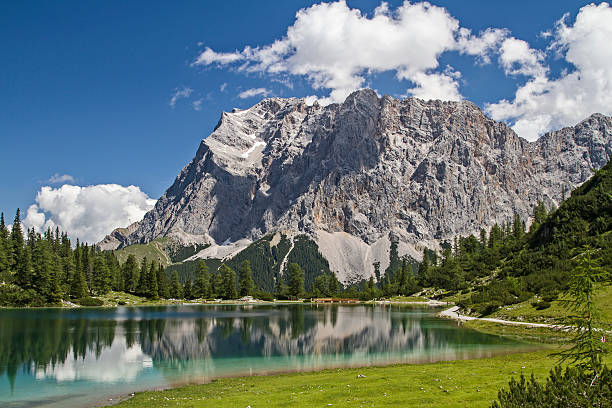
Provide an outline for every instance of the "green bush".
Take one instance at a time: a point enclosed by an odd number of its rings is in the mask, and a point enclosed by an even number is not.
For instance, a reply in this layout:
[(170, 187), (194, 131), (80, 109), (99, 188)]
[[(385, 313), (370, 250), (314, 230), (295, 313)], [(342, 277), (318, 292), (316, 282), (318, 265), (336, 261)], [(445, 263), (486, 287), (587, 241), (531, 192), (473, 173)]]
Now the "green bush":
[(544, 300), (540, 300), (540, 301), (533, 302), (531, 303), (532, 307), (533, 307), (538, 310), (543, 310), (549, 308), (551, 305), (552, 304), (548, 301)]
[(85, 297), (84, 297), (77, 300), (77, 303), (82, 306), (87, 306), (92, 307), (101, 306), (105, 303), (101, 300), (89, 296)]
[(272, 301), (274, 300), (274, 296), (271, 293), (263, 291), (259, 291), (255, 293), (254, 298), (266, 301)]
[(490, 408), (534, 408), (539, 407), (556, 408), (579, 407), (612, 407), (612, 372), (604, 365), (596, 378), (592, 373), (576, 367), (567, 367), (564, 372), (560, 366), (556, 366), (550, 373), (545, 384), (536, 381), (533, 375), (527, 381), (522, 374), (519, 381), (512, 378), (507, 389), (500, 390), (498, 394), (498, 400), (493, 402)]
[(11, 307), (13, 306), (18, 307), (40, 307), (45, 306), (46, 302), (42, 296), (33, 289), (29, 289), (25, 290), (15, 285), (7, 284), (0, 286), (0, 306)]

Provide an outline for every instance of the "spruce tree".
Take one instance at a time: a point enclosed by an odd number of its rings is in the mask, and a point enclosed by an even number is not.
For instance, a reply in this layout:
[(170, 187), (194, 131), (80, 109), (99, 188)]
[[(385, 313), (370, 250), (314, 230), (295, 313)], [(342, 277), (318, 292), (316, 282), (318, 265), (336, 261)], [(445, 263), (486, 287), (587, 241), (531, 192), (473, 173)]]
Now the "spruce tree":
[(204, 260), (199, 260), (196, 281), (194, 287), (194, 295), (199, 298), (208, 298), (210, 295), (210, 278), (208, 266)]
[(250, 266), (250, 262), (248, 260), (244, 260), (241, 264), (239, 272), (239, 296), (247, 296), (252, 295), (255, 287), (254, 282), (252, 276), (252, 271)]
[(183, 287), (183, 297), (188, 300), (189, 300), (193, 299), (192, 286), (192, 282), (189, 278), (185, 283)]
[(222, 286), (223, 288), (222, 296), (226, 299), (234, 299), (237, 297), (236, 286), (236, 276), (235, 271), (226, 265), (222, 264), (219, 270), (223, 280)]
[(10, 265), (9, 236), (8, 230), (6, 228), (3, 212), (0, 215), (0, 282), (8, 283), (10, 281), (11, 273), (9, 265)]
[(224, 279), (221, 268), (219, 268), (219, 270), (215, 273), (214, 280), (214, 292), (215, 296), (219, 298), (224, 297)]
[(156, 263), (152, 261), (149, 269), (148, 276), (149, 281), (148, 284), (148, 297), (154, 300), (158, 300), (159, 298), (158, 276), (158, 272), (157, 268)]
[(167, 277), (166, 272), (162, 264), (160, 262), (158, 270), (158, 287), (159, 297), (164, 298), (166, 299), (170, 297), (169, 283)]
[(99, 254), (94, 257), (93, 262), (93, 270), (92, 274), (93, 278), (93, 287), (95, 294), (101, 295), (108, 293), (111, 289), (111, 274), (103, 255)]
[(24, 240), (20, 220), (20, 210), (18, 209), (13, 223), (10, 238), (11, 258), (11, 269), (15, 274), (15, 283), (19, 286), (25, 289), (31, 288), (31, 266), (29, 262), (28, 254), (26, 252)]
[(138, 266), (136, 258), (133, 254), (129, 254), (127, 259), (122, 268), (122, 273), (124, 282), (125, 291), (134, 294), (138, 286), (138, 276), (139, 278)]
[(79, 299), (85, 296), (89, 293), (89, 287), (88, 289), (86, 278), (82, 268), (75, 268), (75, 272), (71, 284), (70, 291), (70, 295), (74, 298)]
[(149, 279), (148, 276), (148, 261), (146, 257), (144, 257), (141, 262), (140, 272), (137, 287), (135, 291), (137, 295), (142, 296), (147, 296)]
[(604, 336), (598, 327), (602, 327), (600, 312), (595, 303), (594, 297), (610, 279), (610, 275), (601, 265), (601, 259), (597, 256), (597, 250), (586, 246), (579, 255), (574, 258), (574, 272), (571, 278), (562, 303), (572, 313), (565, 318), (573, 334), (571, 341), (572, 347), (559, 353), (563, 361), (568, 360), (589, 371), (597, 376), (602, 364), (601, 357), (608, 353), (608, 347), (604, 340)]
[(183, 294), (182, 293), (182, 287), (179, 281), (178, 275), (178, 271), (174, 271), (172, 275), (170, 290), (170, 297), (174, 299), (181, 299)]
[(288, 281), (289, 287), (289, 294), (294, 297), (298, 298), (302, 296), (304, 292), (304, 272), (302, 268), (296, 263), (291, 263), (288, 267), (288, 273), (289, 277)]

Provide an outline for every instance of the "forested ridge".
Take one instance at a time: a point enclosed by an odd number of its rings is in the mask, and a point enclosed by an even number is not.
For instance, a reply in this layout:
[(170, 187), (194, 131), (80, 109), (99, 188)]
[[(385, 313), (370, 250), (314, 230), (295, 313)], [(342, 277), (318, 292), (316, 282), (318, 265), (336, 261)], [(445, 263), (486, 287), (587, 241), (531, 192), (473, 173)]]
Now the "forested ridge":
[[(42, 234), (29, 230), (23, 232), (18, 209), (10, 231), (6, 227), (3, 213), (0, 222), (0, 306), (38, 306), (60, 304), (63, 300), (89, 305), (101, 304), (94, 297), (113, 291), (125, 292), (155, 300), (161, 298), (234, 298), (239, 295), (255, 295), (265, 299), (330, 296), (337, 296), (366, 299), (414, 294), (425, 288), (444, 289), (444, 296), (455, 293), (465, 293), (460, 303), (464, 308), (485, 315), (504, 305), (522, 302), (538, 295), (537, 308), (546, 308), (564, 288), (572, 272), (574, 257), (585, 247), (594, 248), (602, 266), (612, 273), (612, 168), (609, 162), (556, 208), (548, 209), (540, 202), (534, 207), (530, 226), (526, 228), (527, 221), (517, 216), (501, 225), (494, 225), (487, 231), (483, 228), (477, 236), (457, 237), (451, 242), (442, 242), (440, 252), (425, 249), (421, 264), (397, 255), (396, 245), (391, 245), (390, 266), (381, 272), (379, 263), (374, 265), (376, 276), (345, 288), (340, 284), (314, 242), (306, 236), (295, 236), (291, 253), (289, 240), (284, 234), (274, 246), (271, 236), (266, 236), (224, 263), (217, 259), (188, 261), (171, 265), (166, 269), (158, 259), (137, 258), (130, 253), (122, 264), (113, 251), (100, 251), (95, 246), (78, 242), (74, 246), (66, 233), (49, 229)], [(176, 252), (182, 261), (199, 248)], [(284, 272), (279, 268), (286, 257), (287, 261)]]

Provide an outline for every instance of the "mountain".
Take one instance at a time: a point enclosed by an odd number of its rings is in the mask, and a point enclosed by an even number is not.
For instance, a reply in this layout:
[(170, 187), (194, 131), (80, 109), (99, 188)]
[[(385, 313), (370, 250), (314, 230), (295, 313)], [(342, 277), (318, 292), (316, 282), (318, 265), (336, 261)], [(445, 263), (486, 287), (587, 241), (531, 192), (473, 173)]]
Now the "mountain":
[(574, 126), (548, 133), (533, 143), (518, 137), (510, 127), (487, 117), (471, 102), (424, 101), (414, 98), (399, 100), (366, 89), (354, 92), (341, 104), (308, 106), (303, 99), (268, 98), (248, 109), (224, 113), (212, 134), (202, 141), (195, 156), (143, 220), (123, 229), (116, 229), (98, 245), (104, 249), (115, 249), (168, 236), (184, 245), (205, 244), (211, 245), (195, 256), (220, 259), (234, 256), (253, 242), (266, 238), (271, 246), (280, 233), (290, 241), (282, 262), (287, 260), (296, 237), (303, 235), (316, 244), (322, 256), (343, 283), (353, 282), (373, 275), (375, 261), (384, 272), (395, 258), (407, 255), (418, 260), (424, 246), (435, 248), (441, 240), (477, 232), (480, 228), (510, 220), (516, 212), (526, 221), (540, 199), (548, 207), (559, 204), (563, 195), (581, 184), (606, 163), (612, 154), (612, 119), (597, 113)]

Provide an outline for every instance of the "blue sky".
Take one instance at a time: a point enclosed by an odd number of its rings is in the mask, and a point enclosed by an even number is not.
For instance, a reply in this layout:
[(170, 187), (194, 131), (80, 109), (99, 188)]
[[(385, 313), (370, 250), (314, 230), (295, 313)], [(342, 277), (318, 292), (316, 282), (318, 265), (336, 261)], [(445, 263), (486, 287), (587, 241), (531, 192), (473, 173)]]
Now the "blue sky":
[[(211, 132), (223, 111), (251, 106), (265, 96), (317, 97), (323, 103), (340, 101), (352, 88), (366, 86), (397, 97), (414, 96), (472, 100), (496, 119), (508, 121), (520, 135), (533, 139), (541, 132), (577, 122), (595, 111), (611, 114), (612, 77), (609, 59), (607, 27), (612, 27), (612, 10), (605, 3), (582, 8), (588, 2), (568, 1), (545, 2), (433, 1), (431, 6), (393, 1), (383, 10), (379, 1), (352, 1), (324, 5), (311, 1), (235, 1), (213, 2), (121, 1), (3, 2), (0, 8), (0, 127), (2, 158), (0, 162), (0, 207), (10, 223), (18, 206), (24, 213), (34, 203), (28, 223), (38, 227), (57, 225), (88, 240), (96, 240), (103, 231), (136, 220), (163, 193), (183, 166), (193, 157), (200, 141)], [(580, 109), (554, 105), (562, 96), (603, 86), (602, 94), (580, 104)], [(345, 23), (344, 33), (356, 36), (369, 26), (375, 34), (356, 44), (326, 37), (330, 31)], [(349, 50), (349, 57), (329, 61), (311, 53), (323, 50)], [(286, 48), (264, 64), (265, 52), (275, 41)], [(433, 65), (423, 52), (414, 51), (421, 45), (432, 50)], [(519, 88), (530, 94), (522, 101), (515, 97)], [(395, 32), (407, 34), (405, 43), (396, 39)], [(388, 66), (380, 62), (397, 57), (398, 61)], [(573, 83), (569, 75), (578, 70), (580, 74)], [(556, 24), (568, 12), (564, 25)]]

